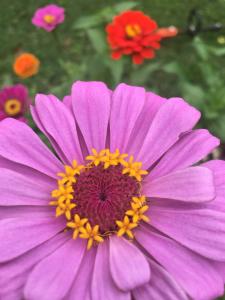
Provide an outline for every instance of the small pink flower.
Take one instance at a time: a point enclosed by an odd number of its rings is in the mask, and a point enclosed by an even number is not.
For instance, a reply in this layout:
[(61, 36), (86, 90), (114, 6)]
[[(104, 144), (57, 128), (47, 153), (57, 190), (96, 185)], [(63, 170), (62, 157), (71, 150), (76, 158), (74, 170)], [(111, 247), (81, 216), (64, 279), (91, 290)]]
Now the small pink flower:
[(57, 25), (63, 23), (64, 21), (65, 16), (64, 11), (65, 11), (64, 8), (61, 7), (53, 4), (51, 4), (38, 9), (37, 9), (32, 19), (32, 24), (36, 26), (37, 27), (43, 28), (45, 30), (49, 32), (55, 29)]
[(21, 84), (17, 84), (17, 85), (5, 87), (4, 89), (0, 90), (0, 121), (8, 117), (15, 118), (21, 121), (26, 122), (26, 118), (24, 116), (25, 113), (28, 108), (30, 101), (28, 97), (28, 92), (27, 88), (23, 85)]

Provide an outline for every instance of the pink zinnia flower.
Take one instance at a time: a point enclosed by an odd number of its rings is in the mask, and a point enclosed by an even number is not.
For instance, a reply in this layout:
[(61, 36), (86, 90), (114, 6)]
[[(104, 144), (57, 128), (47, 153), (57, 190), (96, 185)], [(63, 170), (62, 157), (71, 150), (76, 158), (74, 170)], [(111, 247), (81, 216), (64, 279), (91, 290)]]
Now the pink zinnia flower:
[(62, 102), (52, 95), (37, 95), (35, 105), (32, 109), (33, 118), (40, 129), (49, 139), (57, 155), (53, 154), (27, 125), (12, 119), (7, 119), (0, 123), (0, 254), (0, 299), (81, 300), (85, 299), (100, 300), (136, 300), (193, 299), (202, 300), (213, 299), (223, 294), (225, 250), (225, 206), (224, 201), (225, 179), (225, 162), (217, 160), (195, 166), (195, 164), (218, 146), (219, 141), (206, 130), (193, 129), (200, 117), (200, 113), (180, 98), (164, 99), (141, 88), (120, 84), (113, 93), (101, 82), (76, 82), (72, 88), (72, 95)]
[(65, 18), (64, 11), (65, 11), (64, 8), (61, 7), (53, 4), (50, 4), (36, 10), (36, 11), (32, 19), (32, 24), (36, 26), (44, 29), (49, 32), (55, 29), (57, 25), (63, 23)]
[(26, 122), (24, 115), (27, 110), (30, 103), (30, 101), (28, 95), (28, 91), (26, 87), (24, 85), (20, 84), (15, 84), (17, 85), (5, 87), (1, 90), (0, 91), (0, 121), (8, 117), (15, 118), (21, 121), (25, 121)]

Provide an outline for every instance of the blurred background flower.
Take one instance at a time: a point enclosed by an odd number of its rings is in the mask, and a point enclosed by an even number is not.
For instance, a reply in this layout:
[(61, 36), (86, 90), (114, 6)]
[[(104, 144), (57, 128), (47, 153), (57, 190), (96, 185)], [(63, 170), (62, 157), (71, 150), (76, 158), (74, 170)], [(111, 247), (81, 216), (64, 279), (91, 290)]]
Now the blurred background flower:
[(131, 55), (133, 63), (138, 64), (142, 64), (144, 59), (152, 59), (155, 55), (155, 50), (161, 48), (159, 43), (161, 36), (156, 32), (157, 27), (157, 23), (148, 16), (140, 11), (127, 11), (113, 18), (113, 22), (107, 25), (106, 29), (108, 42), (112, 50), (112, 59), (119, 59), (123, 55)]
[(57, 5), (51, 4), (50, 4), (36, 10), (36, 11), (32, 19), (32, 24), (36, 26), (37, 27), (43, 28), (45, 30), (49, 32), (55, 29), (57, 26), (58, 25), (64, 22), (65, 15), (64, 14), (64, 8)]
[(32, 76), (38, 73), (39, 69), (40, 63), (39, 59), (34, 55), (30, 53), (22, 53), (22, 54), (16, 57), (13, 67), (15, 74), (24, 79)]
[(6, 87), (1, 90), (0, 91), (0, 121), (8, 117), (15, 118), (21, 121), (26, 122), (25, 112), (26, 113), (27, 112), (30, 101), (28, 95), (28, 91), (27, 89), (24, 85), (20, 84), (16, 84), (18, 85), (10, 86)]

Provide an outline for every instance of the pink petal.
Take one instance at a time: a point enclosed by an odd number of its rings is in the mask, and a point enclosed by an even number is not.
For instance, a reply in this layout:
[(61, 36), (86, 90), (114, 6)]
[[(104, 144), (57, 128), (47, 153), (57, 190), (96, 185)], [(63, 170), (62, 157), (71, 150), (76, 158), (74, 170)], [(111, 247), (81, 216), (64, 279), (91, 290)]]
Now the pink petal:
[(66, 243), (40, 262), (33, 270), (29, 277), (25, 287), (25, 298), (34, 300), (37, 299), (47, 300), (51, 299), (58, 300), (62, 300), (69, 290), (75, 277), (77, 273), (84, 254), (85, 248), (85, 243), (80, 239), (75, 241), (71, 239)]
[(49, 181), (45, 181), (45, 177), (31, 177), (33, 176), (28, 177), (14, 171), (0, 168), (0, 191), (1, 189), (0, 198), (0, 205), (49, 205), (49, 200), (51, 196), (51, 191), (55, 188), (56, 184), (55, 180), (49, 178)]
[(146, 284), (138, 288), (133, 291), (134, 297), (137, 300), (173, 300), (188, 300), (189, 298), (188, 297), (182, 289), (170, 274), (158, 264), (152, 260), (149, 259), (150, 264), (151, 268), (151, 279), (149, 284)]
[(22, 206), (24, 205), (21, 205), (17, 206), (0, 206), (0, 219), (13, 218), (19, 217), (20, 218), (25, 218), (29, 215), (32, 215), (32, 217), (51, 217), (55, 216), (55, 209), (52, 208), (54, 207), (48, 206), (40, 206), (28, 205)]
[(63, 233), (59, 233), (50, 239), (46, 241), (38, 246), (32, 249), (20, 256), (14, 259), (9, 262), (1, 263), (0, 266), (1, 283), (0, 284), (1, 287), (6, 284), (8, 280), (10, 280), (14, 277), (24, 273), (28, 270), (29, 270), (42, 259), (47, 256), (58, 248), (68, 240), (71, 236), (67, 234)]
[(72, 102), (74, 114), (79, 127), (87, 145), (90, 152), (93, 147), (98, 151), (106, 148), (106, 139), (109, 119), (110, 109), (110, 92), (106, 86), (106, 85), (100, 82), (82, 82), (78, 81), (73, 84), (72, 91)]
[(94, 300), (130, 300), (130, 293), (126, 293), (118, 289), (113, 281), (110, 273), (109, 264), (109, 253), (108, 244), (109, 243), (105, 242), (98, 246), (97, 253), (94, 266), (92, 282), (91, 289), (91, 299)]
[(55, 182), (55, 179), (52, 178), (47, 175), (40, 172), (29, 167), (12, 161), (0, 156), (0, 168), (2, 168), (14, 171), (28, 177), (33, 178), (33, 180), (43, 180), (48, 183), (46, 184), (51, 184), (51, 182)]
[(193, 209), (187, 210), (178, 209), (174, 210), (169, 208), (158, 208), (153, 205), (149, 211), (149, 216), (151, 221), (151, 225), (185, 246), (198, 253), (209, 258), (220, 261), (225, 260), (225, 232), (224, 228), (225, 220), (225, 214), (223, 213), (207, 209)]
[[(22, 287), (22, 290), (33, 267), (37, 263), (42, 259), (54, 251), (64, 243), (68, 239), (68, 235), (63, 234), (59, 234), (46, 242), (13, 260), (0, 265), (0, 299), (5, 299), (5, 294), (10, 294), (17, 289)], [(17, 294), (18, 298), (16, 299), (22, 299), (22, 295), (20, 298), (21, 291), (19, 289)]]
[(188, 293), (191, 298), (201, 300), (207, 300), (214, 299), (223, 294), (224, 288), (223, 280), (208, 259), (205, 259), (172, 240), (149, 231), (143, 230), (136, 232), (135, 236), (138, 241), (155, 260), (170, 273), (181, 287)]
[(91, 300), (90, 283), (92, 279), (93, 270), (96, 252), (96, 248), (95, 247), (86, 252), (84, 256), (78, 272), (72, 285), (71, 289), (64, 299), (68, 300), (80, 300), (82, 299), (87, 300)]
[(70, 110), (71, 112), (72, 110), (72, 99), (70, 95), (68, 95), (63, 98), (63, 102)]
[(220, 160), (213, 160), (203, 164), (201, 165), (208, 168), (213, 172), (214, 177), (214, 181), (216, 188), (216, 198), (211, 202), (206, 204), (206, 207), (215, 210), (225, 212), (225, 162)]
[(27, 125), (23, 123), (10, 118), (3, 120), (0, 124), (0, 155), (5, 158), (14, 162), (30, 167), (43, 173), (53, 178), (57, 178), (57, 173), (63, 169), (62, 165), (59, 161), (50, 151), (47, 147), (38, 137)]
[(0, 248), (0, 263), (17, 257), (22, 254), (39, 245), (53, 236), (59, 232), (64, 229), (65, 225), (60, 219), (52, 218), (35, 218), (11, 218), (0, 221), (0, 241), (1, 239)]
[(146, 181), (143, 185), (143, 192), (146, 196), (150, 197), (163, 198), (167, 198), (181, 201), (192, 202), (204, 202), (213, 200), (215, 196), (215, 189), (213, 180), (213, 176), (212, 172), (208, 169), (203, 167), (191, 167), (181, 170), (175, 171), (175, 172), (159, 178), (152, 181)]
[(194, 108), (181, 99), (177, 98), (171, 98), (163, 105), (157, 113), (154, 119), (143, 143), (140, 147), (139, 153), (136, 159), (138, 161), (142, 161), (145, 168), (148, 168), (162, 156), (179, 138), (181, 134), (193, 128), (199, 119), (200, 113)]
[(149, 265), (145, 257), (139, 249), (130, 242), (123, 238), (114, 236), (110, 240), (110, 268), (113, 279), (116, 284), (118, 288), (124, 291), (129, 291), (150, 281), (150, 270)]
[(146, 97), (143, 108), (137, 119), (131, 134), (129, 138), (129, 140), (126, 152), (131, 153), (135, 156), (136, 158), (139, 152), (140, 146), (141, 145), (142, 145), (151, 125), (154, 118), (156, 114), (161, 107), (166, 101), (166, 99), (159, 96), (153, 93), (148, 92), (147, 94), (146, 92)]
[(199, 129), (190, 132), (181, 137), (176, 144), (169, 149), (162, 158), (159, 162), (153, 169), (148, 176), (149, 180), (162, 176), (166, 175), (171, 172), (180, 169), (187, 167), (196, 163), (208, 155), (213, 149), (219, 145), (219, 140), (215, 137), (210, 134), (207, 130), (203, 129)]
[(145, 102), (146, 94), (144, 88), (136, 87), (132, 87), (125, 84), (120, 84), (115, 90), (112, 97), (112, 104), (110, 120), (110, 147), (112, 151), (115, 151), (117, 147), (121, 152), (125, 152), (128, 141), (129, 138), (136, 121), (143, 108)]
[(57, 146), (56, 149), (57, 153), (64, 162), (65, 163), (71, 163), (75, 158), (80, 164), (83, 160), (83, 159), (80, 147), (74, 118), (72, 114), (65, 105), (54, 96), (51, 95), (49, 96), (38, 94), (35, 99), (35, 106), (32, 111), (36, 113), (32, 116), (38, 120), (41, 125), (41, 130), (48, 136), (50, 141), (53, 142), (53, 147), (56, 143)]

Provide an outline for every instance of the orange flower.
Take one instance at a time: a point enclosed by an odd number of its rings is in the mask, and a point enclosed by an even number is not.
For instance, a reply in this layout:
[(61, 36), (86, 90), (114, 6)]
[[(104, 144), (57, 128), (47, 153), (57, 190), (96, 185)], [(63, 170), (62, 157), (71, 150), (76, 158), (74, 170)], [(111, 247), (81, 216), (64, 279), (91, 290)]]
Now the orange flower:
[(159, 35), (163, 38), (168, 38), (176, 36), (178, 33), (178, 29), (174, 26), (170, 26), (165, 28), (160, 28), (156, 31), (158, 35)]
[(34, 75), (38, 73), (39, 69), (40, 63), (39, 59), (37, 57), (30, 53), (22, 53), (22, 54), (18, 56), (15, 60), (13, 67), (14, 71), (19, 77), (23, 78), (27, 78)]

